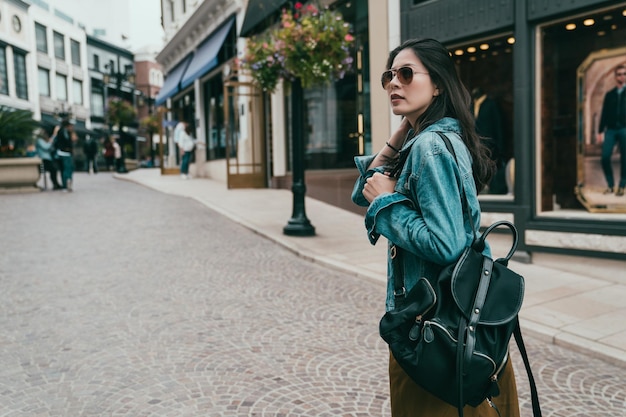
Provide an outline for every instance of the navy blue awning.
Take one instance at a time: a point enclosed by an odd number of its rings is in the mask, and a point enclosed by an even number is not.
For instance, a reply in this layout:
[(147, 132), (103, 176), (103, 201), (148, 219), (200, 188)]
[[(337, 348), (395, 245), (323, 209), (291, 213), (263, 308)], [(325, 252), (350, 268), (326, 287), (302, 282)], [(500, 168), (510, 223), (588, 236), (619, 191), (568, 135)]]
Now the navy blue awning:
[(204, 40), (198, 47), (193, 55), (193, 59), (184, 74), (181, 81), (181, 89), (184, 89), (193, 83), (198, 78), (202, 76), (218, 65), (218, 54), (226, 39), (235, 20), (234, 16)]
[(181, 91), (181, 80), (192, 58), (192, 54), (189, 54), (171, 71), (166, 75), (164, 83), (157, 96), (155, 102), (157, 106), (161, 105), (169, 98)]
[(287, 0), (249, 0), (241, 30), (239, 37), (248, 37), (260, 31), (265, 29), (274, 22), (272, 16), (277, 13), (287, 2)]

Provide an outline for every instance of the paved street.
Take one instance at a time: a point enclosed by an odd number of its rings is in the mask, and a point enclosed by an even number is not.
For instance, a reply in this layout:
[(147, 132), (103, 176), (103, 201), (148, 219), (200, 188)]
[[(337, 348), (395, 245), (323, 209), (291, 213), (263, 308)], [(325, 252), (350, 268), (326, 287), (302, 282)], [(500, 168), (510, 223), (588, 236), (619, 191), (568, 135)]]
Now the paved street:
[[(0, 417), (9, 416), (252, 416), (265, 417), (326, 416), (390, 416), (386, 372), (387, 348), (376, 332), (384, 301), (384, 283), (335, 271), (303, 259), (191, 199), (162, 194), (139, 185), (114, 179), (108, 172), (90, 176), (78, 172), (74, 193), (51, 192), (0, 195), (1, 260), (0, 264)], [(526, 341), (537, 381), (544, 417), (626, 417), (626, 369), (526, 336)], [(524, 417), (531, 416), (526, 377), (516, 347), (512, 347)]]

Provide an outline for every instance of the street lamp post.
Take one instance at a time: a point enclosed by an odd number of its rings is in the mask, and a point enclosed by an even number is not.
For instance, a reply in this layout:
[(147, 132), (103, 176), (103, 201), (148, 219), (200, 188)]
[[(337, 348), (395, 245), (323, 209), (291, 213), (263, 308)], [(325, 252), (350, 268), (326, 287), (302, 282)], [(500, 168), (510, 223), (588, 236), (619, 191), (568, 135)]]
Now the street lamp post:
[(287, 225), (283, 228), (284, 235), (301, 236), (311, 236), (315, 235), (315, 228), (310, 222), (306, 215), (305, 208), (305, 200), (306, 186), (304, 176), (304, 144), (303, 111), (302, 107), (303, 95), (302, 85), (300, 79), (296, 78), (291, 84), (292, 94), (291, 93), (292, 123), (292, 181), (293, 207), (292, 216), (288, 221)]
[[(115, 94), (118, 98), (122, 98), (121, 96), (122, 86), (125, 81), (133, 85), (132, 89), (133, 105), (135, 107), (135, 90), (134, 85), (135, 81), (135, 75), (132, 64), (125, 65), (123, 73), (115, 70), (112, 64), (105, 64), (104, 68), (108, 71), (103, 73), (104, 94), (105, 100), (105, 115), (107, 115), (109, 105), (108, 100), (108, 92), (109, 84), (113, 81)], [(121, 172), (127, 172), (125, 165), (125, 154), (123, 142), (120, 147), (122, 156), (121, 154), (122, 163)], [(122, 139), (121, 134), (123, 128), (121, 121), (118, 125), (119, 131), (119, 138)], [(110, 134), (111, 127), (109, 123), (107, 123), (108, 129)]]

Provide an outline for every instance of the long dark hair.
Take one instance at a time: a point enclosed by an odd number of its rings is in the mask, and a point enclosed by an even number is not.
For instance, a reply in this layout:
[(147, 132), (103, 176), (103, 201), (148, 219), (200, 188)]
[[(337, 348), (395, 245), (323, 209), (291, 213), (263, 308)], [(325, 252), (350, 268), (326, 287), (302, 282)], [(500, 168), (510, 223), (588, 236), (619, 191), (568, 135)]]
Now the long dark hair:
[(473, 173), (476, 187), (479, 192), (489, 181), (495, 169), (495, 164), (490, 157), (489, 151), (476, 131), (475, 122), (471, 108), (471, 97), (467, 89), (460, 80), (450, 53), (441, 43), (433, 39), (412, 39), (405, 42), (390, 52), (386, 68), (390, 69), (396, 56), (404, 49), (411, 49), (426, 68), (434, 85), (439, 89), (439, 93), (425, 111), (417, 120), (413, 128), (416, 134), (444, 117), (451, 117), (457, 119), (461, 126), (461, 137), (468, 149), (473, 161)]

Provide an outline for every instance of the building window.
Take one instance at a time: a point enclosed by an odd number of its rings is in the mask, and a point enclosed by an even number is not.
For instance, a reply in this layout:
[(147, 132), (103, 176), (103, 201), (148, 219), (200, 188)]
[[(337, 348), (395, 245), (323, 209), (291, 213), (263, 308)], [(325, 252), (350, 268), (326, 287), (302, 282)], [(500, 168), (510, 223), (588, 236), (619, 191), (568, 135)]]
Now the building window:
[(38, 23), (35, 23), (36, 43), (37, 51), (39, 51), (48, 54), (47, 35), (47, 31), (46, 27)]
[(73, 90), (72, 88), (73, 96), (73, 103), (76, 104), (82, 105), (83, 103), (83, 86), (82, 81), (74, 79), (73, 80)]
[(64, 101), (66, 102), (68, 98), (67, 93), (67, 77), (64, 75), (56, 73), (56, 99), (60, 101)]
[[(625, 120), (612, 117), (618, 109), (610, 109), (610, 115), (604, 113), (604, 98), (608, 93), (617, 94), (618, 72), (625, 72), (618, 66), (626, 64), (626, 49), (623, 44), (626, 37), (626, 17), (623, 6), (558, 20), (538, 28), (541, 41), (539, 51), (537, 107), (541, 116), (536, 122), (540, 126), (537, 147), (539, 152), (538, 169), (538, 211), (545, 212), (566, 209), (585, 209), (591, 212), (626, 212), (625, 197), (615, 195), (626, 161), (619, 153), (617, 143), (611, 148), (603, 146), (606, 139), (617, 139)], [(611, 126), (605, 125), (600, 133), (601, 122), (615, 123)], [(610, 192), (606, 191), (610, 184), (614, 187)]]
[(94, 54), (93, 57), (93, 69), (96, 71), (100, 71), (100, 67), (99, 56), (96, 54)]
[(61, 60), (65, 60), (65, 59), (64, 36), (58, 32), (54, 32), (53, 40), (54, 42), (54, 49), (55, 57)]
[(79, 42), (72, 39), (71, 42), (71, 54), (72, 64), (76, 66), (80, 66), (81, 64), (80, 44)]
[(14, 49), (14, 65), (15, 77), (16, 93), (17, 97), (21, 99), (28, 100), (28, 89), (26, 67), (26, 56), (25, 54)]
[(50, 97), (50, 75), (49, 70), (42, 68), (38, 68), (38, 76), (39, 90), (39, 94), (45, 96)]
[(172, 0), (170, 0), (169, 3), (170, 6), (171, 20), (173, 23), (175, 20), (175, 2)]
[(91, 104), (90, 111), (92, 116), (97, 117), (104, 117), (104, 98), (101, 90), (92, 89), (91, 96)]
[(514, 40), (511, 34), (502, 34), (491, 38), (476, 39), (470, 42), (449, 47), (463, 82), (472, 95), (473, 103), (473, 110), (477, 129), (484, 138), (485, 145), (490, 149), (492, 158), (496, 164), (497, 169), (491, 181), (485, 189), (480, 190), (480, 194), (499, 195), (512, 195), (513, 191), (512, 181), (507, 183), (507, 166), (512, 166), (514, 144), (513, 139), (513, 56)]
[(0, 94), (7, 95), (9, 94), (8, 87), (7, 65), (6, 62), (6, 49), (4, 46), (0, 46)]

